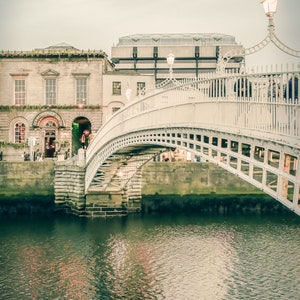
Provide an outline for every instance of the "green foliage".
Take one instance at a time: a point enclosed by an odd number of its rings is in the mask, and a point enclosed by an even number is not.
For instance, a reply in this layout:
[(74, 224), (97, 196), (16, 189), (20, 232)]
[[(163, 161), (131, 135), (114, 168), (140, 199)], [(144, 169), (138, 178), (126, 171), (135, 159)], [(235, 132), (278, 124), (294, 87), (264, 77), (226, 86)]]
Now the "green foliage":
[(16, 149), (24, 149), (22, 148), (27, 147), (27, 143), (23, 142), (25, 143), (16, 143), (8, 142), (0, 141), (0, 144), (1, 148), (10, 147)]
[[(31, 105), (22, 105), (18, 106), (12, 105), (0, 105), (0, 111), (21, 111), (36, 110), (55, 109), (78, 109), (78, 106), (76, 105)], [(100, 107), (100, 105), (85, 105), (84, 108), (80, 108), (83, 109), (99, 109)]]

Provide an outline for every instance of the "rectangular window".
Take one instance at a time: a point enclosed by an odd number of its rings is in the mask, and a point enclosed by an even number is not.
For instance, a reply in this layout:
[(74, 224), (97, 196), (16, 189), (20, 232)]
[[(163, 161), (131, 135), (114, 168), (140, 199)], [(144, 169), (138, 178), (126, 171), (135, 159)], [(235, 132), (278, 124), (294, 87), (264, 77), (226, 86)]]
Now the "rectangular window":
[(55, 105), (56, 103), (56, 79), (47, 79), (45, 80), (46, 86), (45, 85), (46, 92), (46, 105)]
[(158, 48), (159, 47), (155, 46), (153, 48), (153, 57), (156, 58), (158, 57)]
[(113, 95), (121, 95), (121, 82), (113, 82)]
[(80, 78), (76, 79), (76, 104), (86, 104), (87, 102), (87, 78)]
[(144, 82), (137, 82), (137, 95), (145, 95), (145, 91), (146, 83)]
[(195, 57), (198, 58), (199, 58), (200, 54), (200, 51), (199, 46), (195, 46)]
[(137, 58), (137, 47), (133, 47), (133, 58)]
[(15, 105), (25, 105), (25, 80), (23, 79), (16, 79), (15, 82)]

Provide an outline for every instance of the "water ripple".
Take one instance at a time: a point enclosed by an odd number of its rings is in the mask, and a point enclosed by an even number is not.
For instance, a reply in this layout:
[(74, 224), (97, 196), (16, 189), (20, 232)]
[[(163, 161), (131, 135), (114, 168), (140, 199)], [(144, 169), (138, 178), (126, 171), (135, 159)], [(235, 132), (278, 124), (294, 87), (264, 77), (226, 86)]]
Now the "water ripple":
[(42, 221), (38, 233), (34, 224), (23, 223), (17, 224), (6, 223), (6, 227), (0, 233), (0, 299), (182, 299), (236, 300), (247, 299), (287, 299), (298, 300), (300, 293), (300, 224), (295, 224), (284, 221), (257, 220), (253, 222), (230, 220), (225, 221), (213, 220), (206, 222), (202, 220), (189, 220), (183, 217), (178, 220), (145, 220), (133, 219), (122, 225), (116, 221), (87, 221), (86, 223), (70, 220), (56, 221), (50, 224)]

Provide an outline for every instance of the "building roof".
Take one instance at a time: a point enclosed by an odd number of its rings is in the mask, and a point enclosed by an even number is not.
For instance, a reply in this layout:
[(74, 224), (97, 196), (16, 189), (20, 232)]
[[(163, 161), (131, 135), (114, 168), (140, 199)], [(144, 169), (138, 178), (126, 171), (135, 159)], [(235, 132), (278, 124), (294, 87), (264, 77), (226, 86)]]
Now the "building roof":
[(131, 46), (135, 45), (140, 46), (150, 46), (148, 45), (156, 46), (160, 46), (167, 45), (165, 46), (173, 45), (171, 46), (180, 45), (236, 45), (235, 37), (234, 36), (217, 33), (164, 33), (160, 34), (136, 34), (120, 37), (118, 42), (117, 47), (126, 46)]
[(59, 43), (45, 48), (46, 49), (53, 50), (57, 49), (64, 50), (73, 50), (78, 51), (80, 50), (76, 48), (69, 44), (62, 42), (63, 43)]
[(7, 57), (75, 57), (73, 56), (80, 57), (100, 57), (102, 58), (107, 57), (107, 54), (101, 50), (80, 50), (66, 43), (60, 43), (44, 48), (37, 48), (31, 51), (0, 51), (0, 58)]

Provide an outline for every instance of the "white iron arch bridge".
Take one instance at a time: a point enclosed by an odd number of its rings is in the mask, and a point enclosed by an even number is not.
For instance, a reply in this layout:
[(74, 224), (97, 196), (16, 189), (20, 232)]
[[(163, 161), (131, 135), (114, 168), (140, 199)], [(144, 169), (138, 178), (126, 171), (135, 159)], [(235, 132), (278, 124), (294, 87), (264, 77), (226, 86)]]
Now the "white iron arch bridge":
[(141, 166), (160, 152), (180, 148), (189, 152), (194, 156), (216, 164), (262, 190), (300, 216), (300, 106), (298, 100), (299, 80), (299, 70), (293, 71), (274, 70), (267, 72), (261, 70), (242, 74), (231, 73), (221, 74), (204, 74), (201, 78), (178, 81), (170, 79), (155, 87), (146, 91), (131, 103), (111, 116), (94, 137), (86, 152), (85, 160), (84, 189), (85, 194), (108, 191), (123, 192), (123, 202), (140, 197)]

